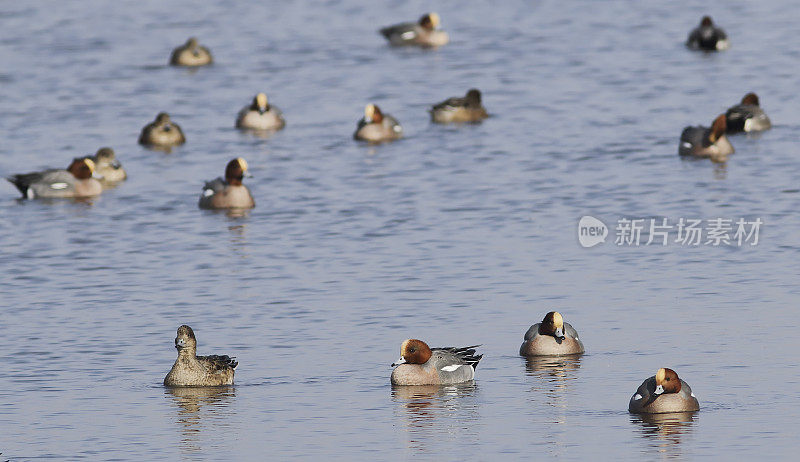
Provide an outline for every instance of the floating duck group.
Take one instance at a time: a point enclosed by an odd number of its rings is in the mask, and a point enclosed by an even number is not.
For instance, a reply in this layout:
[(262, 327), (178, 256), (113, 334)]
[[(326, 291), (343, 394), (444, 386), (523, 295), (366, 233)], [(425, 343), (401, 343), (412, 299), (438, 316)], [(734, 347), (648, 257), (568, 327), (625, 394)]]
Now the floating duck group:
[[(81, 198), (97, 196), (107, 187), (125, 180), (128, 176), (111, 148), (103, 147), (94, 154), (73, 159), (66, 169), (54, 169), (14, 175), (7, 178), (26, 199), (51, 198)], [(483, 356), (476, 351), (480, 345), (432, 348), (420, 339), (408, 339), (401, 343), (399, 359), (392, 364), (391, 383), (396, 386), (451, 385), (474, 380), (476, 369)], [(682, 156), (700, 157), (723, 163), (734, 150), (727, 135), (743, 132), (756, 132), (769, 129), (772, 123), (760, 106), (756, 93), (747, 93), (740, 102), (715, 118), (710, 126), (688, 126), (681, 132), (678, 152)], [(225, 355), (197, 356), (197, 341), (191, 326), (181, 325), (174, 340), (178, 356), (163, 385), (172, 387), (233, 385), (237, 360)], [(633, 413), (691, 412), (699, 409), (698, 401), (688, 384), (670, 368), (659, 368), (654, 376), (645, 379), (630, 399), (628, 410)], [(519, 350), (521, 356), (546, 356), (581, 355), (585, 349), (576, 329), (554, 310), (527, 330)], [(255, 200), (243, 181), (249, 169), (245, 158), (237, 157), (227, 163), (223, 176), (205, 183), (197, 205), (204, 209), (248, 209), (255, 206)], [(440, 47), (449, 44), (449, 34), (440, 29), (441, 18), (434, 12), (423, 15), (417, 22), (407, 22), (383, 28), (379, 31), (392, 46)], [(489, 117), (479, 89), (468, 89), (464, 96), (452, 97), (433, 105), (428, 112), (433, 123), (477, 123)], [(403, 136), (403, 129), (399, 121), (373, 103), (368, 103), (353, 135), (354, 139), (374, 143), (395, 141)], [(270, 103), (265, 92), (254, 95), (251, 103), (239, 110), (234, 127), (244, 130), (273, 131), (284, 129), (286, 122), (280, 109)], [(139, 143), (149, 148), (168, 151), (187, 142), (182, 129), (166, 112), (161, 112), (140, 131)], [(704, 52), (716, 52), (728, 49), (730, 45), (727, 34), (706, 15), (685, 41), (688, 48)], [(211, 52), (193, 37), (171, 52), (169, 65), (191, 67), (206, 66), (214, 63)]]

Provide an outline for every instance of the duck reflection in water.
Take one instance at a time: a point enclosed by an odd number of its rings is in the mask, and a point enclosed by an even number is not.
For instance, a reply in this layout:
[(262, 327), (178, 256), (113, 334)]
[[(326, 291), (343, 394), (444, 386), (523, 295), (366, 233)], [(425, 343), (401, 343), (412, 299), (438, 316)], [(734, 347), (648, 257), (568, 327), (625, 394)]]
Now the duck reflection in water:
[(474, 382), (443, 386), (437, 385), (392, 386), (392, 400), (399, 405), (396, 412), (404, 421), (404, 427), (408, 435), (408, 447), (415, 449), (424, 450), (429, 443), (434, 444), (439, 438), (456, 439), (477, 437), (477, 429), (472, 436), (473, 423), (480, 421), (475, 398), (477, 387)]
[[(535, 393), (543, 393), (547, 398), (547, 405), (566, 410), (567, 402), (565, 394), (570, 382), (577, 379), (576, 371), (581, 367), (581, 356), (577, 355), (571, 356), (535, 356), (525, 357), (527, 375), (539, 379), (530, 390)], [(563, 419), (559, 418), (558, 423), (562, 423)]]
[[(172, 399), (172, 403), (177, 407), (177, 421), (181, 426), (181, 436), (180, 445), (183, 450), (194, 453), (203, 451), (201, 444), (206, 439), (214, 439), (213, 435), (217, 434), (230, 418), (231, 410), (231, 404), (235, 397), (235, 387), (166, 387), (165, 396)], [(201, 437), (202, 432), (212, 437)]]
[(660, 453), (664, 453), (671, 457), (680, 457), (679, 447), (684, 435), (691, 432), (694, 422), (697, 418), (698, 412), (676, 412), (674, 413), (644, 414), (631, 414), (631, 422), (635, 424), (642, 425), (639, 434), (649, 440), (653, 448)]

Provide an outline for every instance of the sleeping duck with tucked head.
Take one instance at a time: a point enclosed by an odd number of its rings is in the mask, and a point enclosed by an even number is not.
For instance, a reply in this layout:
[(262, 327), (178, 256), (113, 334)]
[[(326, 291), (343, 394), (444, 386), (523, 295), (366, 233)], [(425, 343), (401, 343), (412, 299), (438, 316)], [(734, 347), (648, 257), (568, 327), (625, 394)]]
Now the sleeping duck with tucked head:
[(668, 368), (660, 368), (655, 375), (645, 380), (630, 399), (629, 406), (629, 413), (659, 413), (682, 412), (691, 412), (699, 410), (699, 403), (689, 385), (678, 377), (677, 373), (673, 370)]
[(162, 112), (157, 115), (155, 120), (147, 125), (143, 128), (138, 142), (143, 145), (158, 148), (167, 148), (185, 143), (186, 139), (180, 126), (171, 121), (169, 114)]
[(172, 368), (163, 381), (165, 386), (173, 387), (196, 386), (194, 387), (232, 385), (234, 380), (234, 370), (239, 363), (234, 358), (224, 355), (196, 356), (196, 339), (192, 328), (186, 325), (182, 325), (178, 328), (175, 340), (175, 347), (178, 352), (178, 356)]
[(97, 179), (101, 177), (96, 171), (95, 162), (89, 158), (75, 158), (66, 169), (50, 169), (42, 171), (23, 174), (17, 174), (7, 178), (22, 194), (24, 198), (30, 199), (45, 198), (81, 198), (97, 196), (103, 191), (102, 185)]
[(407, 339), (401, 345), (401, 357), (391, 365), (395, 368), (391, 375), (391, 385), (449, 385), (466, 382), (473, 380), (476, 368), (483, 355), (476, 355), (476, 347), (481, 346), (430, 348), (424, 341), (416, 339)]
[(584, 346), (577, 333), (571, 324), (563, 321), (563, 316), (559, 312), (553, 311), (546, 314), (542, 321), (531, 326), (524, 336), (524, 341), (521, 346), (519, 352), (521, 356), (549, 356), (581, 354), (585, 352)]
[(408, 22), (394, 25), (382, 28), (379, 32), (394, 46), (417, 46), (425, 48), (430, 48), (442, 46), (449, 42), (449, 37), (447, 33), (439, 29), (440, 21), (439, 15), (434, 12), (423, 15), (416, 23)]
[(174, 66), (179, 66), (194, 67), (208, 65), (213, 63), (213, 59), (209, 49), (200, 45), (196, 37), (190, 37), (185, 44), (175, 48), (172, 53), (170, 59), (170, 64)]
[(452, 97), (433, 106), (429, 111), (431, 115), (431, 121), (438, 123), (449, 123), (478, 122), (488, 117), (488, 114), (481, 101), (481, 92), (473, 88), (468, 91), (464, 97)]

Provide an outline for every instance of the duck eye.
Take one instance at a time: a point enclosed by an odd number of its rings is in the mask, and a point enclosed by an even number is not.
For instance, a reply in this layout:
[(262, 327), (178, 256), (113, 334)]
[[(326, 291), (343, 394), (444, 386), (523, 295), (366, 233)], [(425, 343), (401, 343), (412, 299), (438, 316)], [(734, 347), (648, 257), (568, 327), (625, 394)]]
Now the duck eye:
[(416, 350), (413, 346), (409, 351), (412, 353), (414, 353)]

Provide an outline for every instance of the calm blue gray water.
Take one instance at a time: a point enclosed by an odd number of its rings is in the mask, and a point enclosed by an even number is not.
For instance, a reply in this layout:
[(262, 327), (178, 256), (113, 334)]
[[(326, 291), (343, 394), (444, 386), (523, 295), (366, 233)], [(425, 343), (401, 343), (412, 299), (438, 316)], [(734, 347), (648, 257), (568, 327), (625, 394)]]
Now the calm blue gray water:
[[(688, 459), (710, 456), (789, 459), (794, 456), (800, 403), (797, 314), (800, 244), (797, 74), (800, 68), (795, 1), (730, 1), (710, 12), (708, 2), (556, 1), (366, 3), (355, 1), (254, 2), (118, 1), (0, 3), (0, 175), (67, 165), (71, 158), (111, 145), (129, 173), (130, 180), (90, 202), (19, 202), (13, 185), (0, 184), (0, 362), (0, 453), (8, 459), (104, 460), (415, 459), (424, 460), (557, 458)], [(614, 245), (614, 226), (620, 218), (762, 219), (758, 246)], [(389, 366), (408, 337), (423, 338), (433, 346), (483, 344), (477, 379), (471, 386), (391, 390)], [(775, 128), (761, 136), (733, 136), (736, 152), (724, 166), (678, 159), (678, 137), (685, 124), (706, 124), (749, 91), (756, 91)], [(225, 390), (166, 390), (160, 384), (175, 358), (174, 331), (183, 322), (195, 328), (200, 352), (237, 355), (236, 387)], [(626, 403), (639, 384), (661, 366), (674, 368), (700, 398), (701, 412), (662, 420), (629, 416)], [(581, 359), (527, 362), (516, 354), (525, 330), (555, 308), (580, 331), (588, 351)], [(228, 159), (246, 157), (257, 207), (245, 217), (199, 211), (196, 202), (204, 180), (221, 175)], [(418, 17), (427, 10), (438, 11), (452, 44), (433, 51), (389, 49), (375, 30), (381, 26)], [(491, 117), (479, 126), (441, 127), (428, 123), (428, 105), (479, 87)], [(287, 128), (265, 140), (233, 130), (235, 114), (260, 90), (286, 115)], [(374, 102), (403, 123), (407, 136), (399, 142), (370, 148), (350, 139), (366, 102)], [(189, 141), (169, 155), (137, 146), (139, 130), (160, 111), (169, 111)], [(730, 34), (731, 50), (707, 56), (683, 48), (686, 35), (707, 12)], [(213, 50), (217, 64), (194, 71), (165, 66), (171, 49), (193, 34)], [(589, 249), (578, 245), (576, 223), (584, 215), (600, 218), (612, 231), (605, 243)]]

